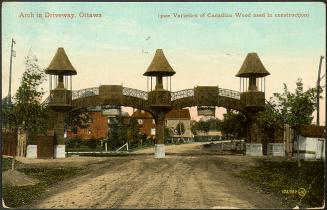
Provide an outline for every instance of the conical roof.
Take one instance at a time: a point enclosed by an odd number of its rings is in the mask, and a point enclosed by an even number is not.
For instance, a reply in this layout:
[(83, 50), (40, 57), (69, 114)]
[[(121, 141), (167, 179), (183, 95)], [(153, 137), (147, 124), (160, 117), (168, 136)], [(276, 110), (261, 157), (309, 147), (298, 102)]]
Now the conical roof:
[(157, 49), (153, 59), (147, 70), (143, 75), (146, 76), (171, 76), (175, 74), (176, 73), (172, 68), (168, 62), (164, 54), (162, 49)]
[(248, 53), (239, 71), (236, 75), (238, 77), (248, 77), (252, 76), (259, 77), (264, 77), (271, 74), (265, 69), (265, 68), (257, 54), (258, 53)]
[(72, 65), (68, 58), (64, 49), (65, 48), (58, 48), (56, 53), (47, 69), (46, 68), (45, 73), (49, 74), (62, 75), (76, 75), (77, 73), (75, 69)]

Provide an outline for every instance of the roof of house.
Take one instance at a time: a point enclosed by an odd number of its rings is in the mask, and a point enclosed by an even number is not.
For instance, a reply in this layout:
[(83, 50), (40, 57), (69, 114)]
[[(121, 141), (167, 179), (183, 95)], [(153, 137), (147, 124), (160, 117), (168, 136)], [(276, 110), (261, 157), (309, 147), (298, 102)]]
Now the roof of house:
[(325, 130), (325, 126), (308, 125), (305, 125), (301, 126), (299, 133), (301, 133), (299, 134), (305, 137), (310, 137), (323, 138), (325, 134), (324, 135)]
[(258, 77), (262, 77), (266, 76), (271, 74), (266, 70), (260, 59), (257, 54), (258, 53), (248, 53), (239, 71), (236, 75), (238, 77), (248, 77), (253, 76)]
[(137, 110), (130, 116), (137, 119), (151, 119), (153, 118), (151, 114), (150, 113), (143, 110)]
[(166, 119), (191, 119), (189, 109), (176, 109), (171, 111), (166, 114)]
[(143, 75), (146, 76), (159, 76), (157, 75), (164, 76), (171, 76), (175, 74), (176, 73), (172, 68), (166, 58), (164, 54), (162, 49), (157, 49), (153, 59), (147, 70)]
[(46, 68), (45, 73), (49, 74), (62, 75), (76, 75), (77, 73), (75, 69), (72, 65), (64, 49), (65, 48), (59, 47), (61, 48), (58, 48), (56, 53), (47, 69)]

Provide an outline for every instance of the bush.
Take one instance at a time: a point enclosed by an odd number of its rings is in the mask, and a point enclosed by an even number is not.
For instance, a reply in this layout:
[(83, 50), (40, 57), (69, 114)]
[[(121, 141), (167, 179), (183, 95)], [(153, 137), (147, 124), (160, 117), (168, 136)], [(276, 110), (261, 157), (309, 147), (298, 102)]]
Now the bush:
[(66, 140), (66, 147), (69, 148), (78, 148), (83, 144), (83, 140), (79, 137), (75, 137), (77, 138), (73, 138)]
[(97, 145), (97, 141), (93, 139), (89, 140), (87, 143), (88, 147), (92, 149), (96, 149)]

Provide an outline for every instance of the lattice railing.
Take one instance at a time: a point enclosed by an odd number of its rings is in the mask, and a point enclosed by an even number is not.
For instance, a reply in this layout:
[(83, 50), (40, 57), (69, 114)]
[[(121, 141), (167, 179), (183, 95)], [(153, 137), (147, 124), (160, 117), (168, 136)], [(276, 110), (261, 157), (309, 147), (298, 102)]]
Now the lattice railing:
[(171, 93), (171, 100), (176, 100), (181, 98), (190, 97), (194, 96), (194, 89), (186, 89), (182, 90), (174, 92)]
[(88, 88), (80, 90), (73, 91), (72, 95), (72, 99), (74, 100), (76, 99), (90, 96), (99, 95), (99, 87), (91, 87), (93, 88)]
[(47, 106), (50, 100), (50, 96), (49, 96), (42, 102), (42, 106), (43, 105)]
[(148, 92), (136, 89), (131, 88), (123, 87), (123, 95), (128, 96), (136, 97), (137, 98), (141, 98), (145, 100), (149, 99), (148, 98)]
[(228, 97), (236, 99), (238, 99), (239, 101), (240, 97), (240, 92), (232, 90), (219, 88), (219, 95), (222, 96)]

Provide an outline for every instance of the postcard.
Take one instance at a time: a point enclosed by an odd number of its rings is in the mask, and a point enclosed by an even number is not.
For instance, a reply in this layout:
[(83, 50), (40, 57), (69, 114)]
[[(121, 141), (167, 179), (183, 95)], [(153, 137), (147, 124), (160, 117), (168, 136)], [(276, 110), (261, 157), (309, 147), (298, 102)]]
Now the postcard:
[(2, 2), (1, 22), (2, 26), (2, 112), (2, 206), (9, 208), (84, 208), (96, 209), (127, 208), (240, 209), (325, 207), (324, 180), (326, 144), (326, 6), (321, 2), (12, 2)]

